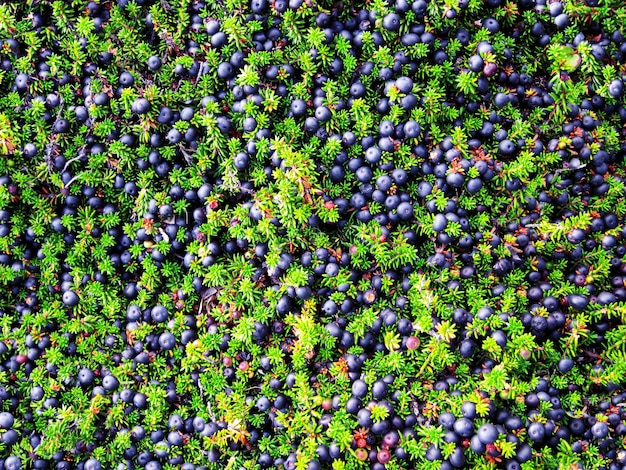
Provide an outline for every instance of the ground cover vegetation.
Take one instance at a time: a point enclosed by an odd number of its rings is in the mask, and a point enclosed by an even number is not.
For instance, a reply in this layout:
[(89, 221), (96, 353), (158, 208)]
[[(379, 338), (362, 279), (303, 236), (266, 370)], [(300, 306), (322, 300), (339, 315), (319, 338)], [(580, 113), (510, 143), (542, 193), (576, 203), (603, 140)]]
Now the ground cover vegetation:
[(8, 470), (314, 469), (626, 469), (626, 251), (625, 144), (626, 6), (619, 0), (415, 0), (339, 2), (308, 0), (66, 0), (0, 2), (0, 467)]

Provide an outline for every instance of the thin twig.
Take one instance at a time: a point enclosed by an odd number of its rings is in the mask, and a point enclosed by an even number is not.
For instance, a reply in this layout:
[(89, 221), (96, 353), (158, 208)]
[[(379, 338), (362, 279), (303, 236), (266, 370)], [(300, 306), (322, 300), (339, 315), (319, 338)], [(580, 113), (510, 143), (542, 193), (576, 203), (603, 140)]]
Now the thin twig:
[(77, 156), (67, 161), (62, 170), (61, 173), (64, 173), (67, 169), (69, 165), (75, 161), (79, 160), (86, 155), (85, 149), (84, 145), (78, 152)]

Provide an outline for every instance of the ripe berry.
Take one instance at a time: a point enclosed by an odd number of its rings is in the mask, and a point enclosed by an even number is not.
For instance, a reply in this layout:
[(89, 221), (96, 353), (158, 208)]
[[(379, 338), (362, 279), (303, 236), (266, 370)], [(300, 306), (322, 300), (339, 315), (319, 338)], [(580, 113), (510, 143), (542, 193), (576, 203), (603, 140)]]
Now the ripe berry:
[(608, 89), (609, 94), (614, 98), (619, 98), (623, 95), (624, 91), (624, 86), (623, 81), (619, 79), (615, 79), (609, 84)]
[(434, 219), (433, 225), (432, 227), (433, 231), (437, 233), (441, 232), (446, 229), (447, 223), (447, 218), (442, 214), (437, 214)]
[(101, 470), (101, 464), (98, 460), (94, 458), (90, 458), (85, 462), (84, 469), (87, 470)]
[(13, 426), (14, 422), (14, 418), (12, 414), (8, 412), (0, 412), (0, 428), (3, 429), (9, 429)]
[(79, 301), (79, 297), (78, 296), (75, 292), (69, 290), (63, 293), (62, 299), (64, 304), (69, 307), (72, 307), (77, 305)]
[(559, 371), (564, 374), (570, 371), (574, 366), (574, 362), (572, 359), (568, 358), (564, 358), (559, 361), (558, 366)]
[(21, 460), (16, 456), (8, 456), (4, 462), (4, 466), (5, 470), (20, 470), (21, 466)]
[(459, 418), (454, 424), (453, 428), (455, 433), (459, 435), (464, 438), (468, 438), (472, 436), (474, 432), (474, 426), (471, 420), (467, 418)]
[(158, 70), (161, 66), (161, 59), (157, 56), (152, 56), (148, 58), (147, 64), (149, 68), (153, 71), (154, 71)]
[(493, 444), (497, 440), (499, 433), (496, 427), (492, 424), (487, 423), (479, 427), (477, 434), (478, 437), (483, 444)]
[(150, 103), (147, 99), (143, 98), (137, 98), (133, 103), (131, 108), (133, 112), (134, 112), (141, 115), (142, 114), (146, 114), (150, 109)]
[(383, 28), (384, 28), (389, 31), (398, 31), (400, 27), (400, 16), (395, 13), (390, 13), (383, 18)]
[(545, 436), (545, 428), (543, 424), (538, 422), (534, 422), (530, 424), (527, 431), (529, 438), (536, 443), (542, 442)]
[(399, 77), (395, 82), (395, 85), (398, 90), (402, 93), (410, 93), (412, 90), (413, 86), (413, 82), (410, 78), (406, 76), (401, 76), (403, 77)]
[(362, 398), (367, 394), (368, 390), (367, 384), (363, 380), (359, 379), (354, 382), (353, 383), (351, 388), (352, 390), (352, 395), (357, 398)]
[(102, 383), (103, 388), (108, 391), (113, 391), (117, 389), (119, 386), (119, 382), (116, 377), (112, 375), (108, 375), (103, 378)]
[(234, 158), (233, 162), (236, 169), (241, 171), (246, 170), (248, 166), (250, 161), (247, 153), (243, 152), (239, 152)]
[(58, 119), (54, 124), (52, 128), (53, 133), (62, 134), (66, 133), (69, 131), (70, 125), (69, 121), (65, 119)]
[(605, 422), (598, 421), (591, 427), (591, 431), (594, 438), (597, 439), (602, 439), (604, 438), (608, 435), (609, 431), (609, 429)]
[(501, 155), (509, 157), (515, 153), (515, 144), (511, 141), (507, 139), (500, 141), (498, 149)]
[(163, 332), (159, 337), (158, 343), (162, 350), (170, 350), (174, 348), (176, 344), (176, 340), (173, 334), (169, 332)]

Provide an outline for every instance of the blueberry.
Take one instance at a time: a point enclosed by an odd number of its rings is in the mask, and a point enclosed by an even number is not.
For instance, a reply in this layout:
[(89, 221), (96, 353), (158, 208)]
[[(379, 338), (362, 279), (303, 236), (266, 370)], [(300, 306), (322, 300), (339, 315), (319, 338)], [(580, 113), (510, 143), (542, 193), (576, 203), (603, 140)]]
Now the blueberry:
[(315, 111), (315, 117), (318, 121), (322, 122), (326, 122), (330, 120), (332, 116), (330, 109), (325, 106), (318, 106)]
[(151, 310), (150, 315), (152, 320), (156, 323), (162, 323), (168, 320), (168, 311), (165, 307), (160, 305), (155, 305)]
[(95, 377), (95, 375), (92, 370), (91, 370), (87, 368), (83, 368), (79, 371), (78, 376), (78, 380), (81, 385), (88, 385), (92, 384)]
[(433, 444), (431, 444), (426, 450), (425, 454), (426, 460), (433, 462), (433, 461), (442, 460), (443, 456), (441, 451), (438, 447)]
[(424, 0), (417, 0), (413, 2), (412, 7), (412, 11), (418, 15), (424, 15), (426, 12), (428, 7), (428, 3)]
[(476, 54), (474, 55), (473, 55), (469, 58), (468, 67), (471, 72), (478, 73), (482, 71), (484, 66), (484, 61), (480, 55)]
[(569, 24), (569, 16), (565, 13), (561, 13), (554, 18), (554, 23), (557, 28), (561, 30), (566, 28)]
[(180, 430), (182, 429), (184, 425), (184, 421), (181, 415), (176, 413), (174, 413), (169, 416), (168, 421), (168, 427), (172, 430)]
[(532, 320), (531, 321), (531, 328), (534, 332), (538, 333), (542, 333), (543, 332), (547, 329), (548, 324), (547, 319), (541, 316), (533, 316)]
[(534, 442), (538, 443), (543, 441), (545, 437), (546, 431), (545, 433), (545, 428), (543, 424), (538, 422), (534, 422), (529, 425), (527, 432), (530, 439)]
[(483, 27), (489, 31), (489, 32), (494, 34), (498, 32), (500, 28), (499, 24), (497, 20), (493, 18), (486, 18), (486, 19), (482, 21), (482, 27)]
[(616, 80), (611, 81), (609, 85), (608, 86), (608, 91), (612, 98), (618, 98), (622, 96), (624, 91), (624, 86), (623, 81), (619, 79), (614, 79)]
[(250, 160), (247, 153), (243, 152), (238, 152), (234, 158), (233, 163), (235, 168), (240, 171), (246, 170), (249, 166)]
[(365, 381), (359, 379), (355, 381), (354, 381), (351, 388), (352, 391), (352, 395), (357, 398), (362, 398), (366, 395), (368, 391), (368, 387)]
[[(146, 114), (150, 109), (150, 103), (147, 99), (143, 98), (137, 98), (133, 103), (131, 107), (133, 112), (137, 114)], [(159, 116), (162, 121), (167, 122), (163, 117)]]
[(470, 178), (467, 182), (466, 187), (467, 189), (470, 194), (474, 194), (478, 192), (482, 188), (483, 184), (482, 180), (479, 178)]
[(379, 134), (384, 137), (392, 136), (393, 135), (395, 131), (395, 127), (391, 121), (387, 120), (383, 120), (379, 125)]
[(395, 81), (395, 85), (398, 90), (402, 93), (410, 93), (413, 87), (413, 82), (409, 77), (403, 76), (401, 77), (400, 77)]
[[(159, 111), (159, 114), (156, 119), (157, 122), (161, 124), (169, 124), (172, 120), (174, 115), (171, 109), (166, 106), (162, 106)], [(139, 99), (134, 101), (133, 107), (133, 111), (138, 113), (139, 115), (139, 111), (146, 109), (145, 110), (146, 113), (149, 109), (149, 102), (147, 108), (144, 104), (140, 103)]]
[(386, 397), (386, 396), (388, 392), (388, 385), (384, 382), (380, 380), (377, 380), (372, 386), (372, 397), (376, 400), (380, 400)]
[(527, 444), (523, 444), (520, 446), (518, 446), (517, 451), (516, 459), (518, 462), (523, 463), (529, 461), (533, 456), (532, 448)]
[(505, 470), (521, 470), (522, 467), (518, 461), (514, 459), (510, 459), (505, 461), (505, 467), (504, 465)]
[(370, 167), (364, 165), (357, 169), (358, 170), (354, 173), (357, 179), (360, 183), (369, 183), (373, 177), (373, 173)]
[(439, 424), (443, 426), (445, 429), (452, 430), (455, 423), (456, 418), (455, 417), (451, 412), (444, 412), (439, 414), (438, 420)]
[(442, 214), (436, 214), (434, 219), (432, 228), (434, 232), (438, 233), (444, 231), (447, 226), (447, 218)]
[(339, 57), (335, 57), (331, 62), (328, 69), (329, 69), (330, 74), (334, 75), (335, 76), (340, 75), (343, 70), (344, 66), (343, 62)]
[(451, 187), (455, 188), (459, 188), (463, 186), (464, 181), (464, 177), (462, 173), (452, 171), (452, 172), (448, 173), (446, 177), (446, 181)]
[(480, 441), (484, 444), (493, 444), (497, 440), (499, 433), (497, 429), (493, 424), (488, 423), (479, 427), (478, 432), (477, 430), (477, 435)]
[(180, 432), (170, 431), (172, 432), (168, 433), (167, 440), (172, 446), (179, 446), (183, 445), (183, 437)]
[(509, 431), (513, 431), (518, 430), (524, 427), (524, 423), (521, 418), (520, 418), (516, 416), (510, 416), (505, 420), (504, 424), (505, 428)]
[[(174, 144), (178, 143), (182, 140), (182, 136), (179, 130), (175, 128), (171, 128), (168, 132), (165, 137), (165, 138), (170, 144)], [(167, 162), (162, 162), (165, 163)]]
[(79, 297), (78, 296), (75, 292), (69, 290), (65, 292), (64, 291), (62, 298), (63, 304), (69, 307), (72, 307), (77, 305), (79, 301)]
[(515, 152), (515, 144), (511, 141), (507, 139), (503, 139), (499, 144), (498, 149), (500, 154), (507, 157), (513, 155)]
[(476, 407), (475, 403), (468, 401), (464, 401), (461, 407), (461, 412), (464, 418), (473, 419), (476, 417)]
[(329, 299), (323, 304), (322, 309), (327, 316), (332, 316), (336, 314), (338, 310), (338, 306), (337, 305), (332, 299)]
[(20, 470), (21, 466), (21, 460), (16, 456), (8, 456), (4, 462), (4, 469), (7, 470)]
[(587, 297), (579, 294), (572, 294), (567, 297), (569, 306), (578, 311), (583, 311), (588, 306), (589, 300)]
[(32, 158), (36, 156), (37, 152), (37, 147), (32, 143), (28, 143), (24, 145), (23, 151), (23, 155), (28, 158)]
[(54, 124), (52, 128), (52, 129), (54, 133), (63, 134), (68, 132), (70, 127), (70, 124), (68, 120), (64, 119), (58, 119)]
[(169, 332), (164, 332), (159, 336), (158, 343), (162, 350), (170, 350), (174, 348), (176, 344), (176, 340), (173, 334)]
[(420, 126), (418, 122), (413, 120), (410, 120), (405, 123), (404, 128), (404, 132), (406, 137), (409, 138), (417, 138), (419, 135), (421, 130)]
[(109, 98), (107, 94), (105, 93), (99, 93), (95, 95), (94, 99), (94, 103), (98, 106), (104, 106), (108, 104), (109, 102)]
[(3, 429), (9, 429), (13, 426), (14, 422), (14, 418), (12, 414), (8, 412), (4, 411), (6, 412), (0, 412), (0, 428)]
[(101, 464), (98, 460), (94, 458), (90, 458), (85, 462), (84, 466), (84, 470), (100, 470), (102, 469)]
[(486, 445), (479, 439), (478, 435), (473, 435), (470, 440), (470, 449), (474, 452), (478, 454), (482, 454), (485, 453), (486, 449)]
[(15, 429), (10, 429), (3, 433), (0, 438), (1, 442), (10, 447), (14, 445), (20, 440), (20, 436)]
[[(219, 78), (225, 80), (227, 80), (233, 77), (235, 73), (235, 71), (232, 65), (228, 62), (223, 62), (218, 65), (217, 69), (217, 73)], [(261, 1), (263, 0), (259, 0), (257, 1)]]
[(119, 382), (115, 376), (109, 374), (104, 377), (102, 381), (102, 385), (105, 390), (109, 391), (113, 391), (117, 389), (119, 385)]
[(191, 121), (194, 115), (194, 108), (189, 106), (182, 108), (180, 112), (180, 117), (182, 121)]
[(467, 358), (471, 357), (474, 353), (476, 349), (476, 343), (470, 339), (465, 339), (460, 343), (459, 348), (459, 353), (460, 353), (462, 357)]
[(427, 181), (423, 181), (419, 183), (417, 193), (418, 191), (418, 196), (422, 198), (425, 198), (431, 194), (433, 188), (432, 184)]
[(396, 209), (400, 202), (400, 198), (396, 195), (389, 195), (385, 200), (385, 207), (390, 210)]
[(19, 73), (16, 77), (15, 79), (15, 83), (16, 87), (19, 91), (23, 91), (27, 89), (28, 88), (28, 84), (29, 78), (27, 74), (23, 73)]
[(31, 389), (30, 394), (30, 399), (33, 401), (38, 401), (44, 398), (44, 389), (40, 386), (35, 386)]
[(509, 95), (500, 92), (495, 95), (494, 99), (494, 103), (496, 107), (501, 108), (505, 106), (509, 103)]
[(453, 426), (454, 432), (463, 438), (468, 438), (472, 436), (474, 432), (474, 426), (471, 420), (467, 418), (460, 418), (455, 422)]
[(157, 56), (151, 56), (150, 58), (149, 56), (147, 63), (148, 67), (150, 70), (154, 71), (158, 70), (161, 66), (161, 59)]
[(597, 298), (597, 303), (601, 305), (607, 305), (611, 303), (617, 302), (617, 298), (614, 293), (603, 291), (597, 295), (596, 300)]
[(400, 186), (405, 184), (407, 182), (408, 178), (408, 174), (405, 170), (400, 168), (396, 168), (392, 173), (391, 176), (395, 183)]
[(456, 447), (453, 452), (449, 455), (448, 460), (453, 467), (457, 468), (461, 468), (465, 466), (466, 460), (462, 448)]
[(384, 28), (389, 31), (398, 31), (400, 27), (400, 18), (398, 14), (394, 13), (390, 13), (384, 17), (383, 20), (383, 28)]
[(416, 96), (413, 94), (408, 94), (405, 96), (400, 98), (400, 105), (403, 109), (407, 110), (411, 110), (415, 108), (418, 104), (418, 100)]
[(414, 211), (413, 206), (411, 203), (407, 202), (401, 202), (398, 206), (396, 211), (399, 216), (402, 220), (406, 220), (410, 219), (413, 215)]
[(387, 175), (383, 175), (378, 177), (376, 181), (376, 185), (379, 190), (383, 192), (387, 192), (392, 186), (393, 184), (393, 180)]
[(555, 17), (562, 13), (563, 11), (563, 4), (560, 2), (554, 2), (549, 5), (549, 8), (550, 16)]
[(591, 427), (591, 431), (594, 438), (597, 439), (601, 439), (605, 438), (608, 434), (609, 433), (609, 429), (606, 423), (599, 421), (598, 421)]
[(365, 86), (361, 83), (360, 82), (356, 82), (351, 85), (350, 90), (350, 95), (355, 98), (360, 98), (364, 96), (365, 96), (366, 90)]

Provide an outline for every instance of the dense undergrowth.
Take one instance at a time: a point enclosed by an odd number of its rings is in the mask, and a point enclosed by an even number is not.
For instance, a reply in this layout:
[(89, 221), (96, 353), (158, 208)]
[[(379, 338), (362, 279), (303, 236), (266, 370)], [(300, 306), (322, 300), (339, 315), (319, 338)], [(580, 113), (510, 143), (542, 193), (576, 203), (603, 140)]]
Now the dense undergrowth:
[(0, 455), (4, 469), (257, 469), (437, 469), (441, 468), (620, 469), (626, 465), (626, 332), (625, 121), (626, 8), (620, 1), (598, 0), (552, 2), (491, 0), (324, 2), (296, 0), (209, 1), (173, 0), (61, 1), (37, 0), (0, 3)]

